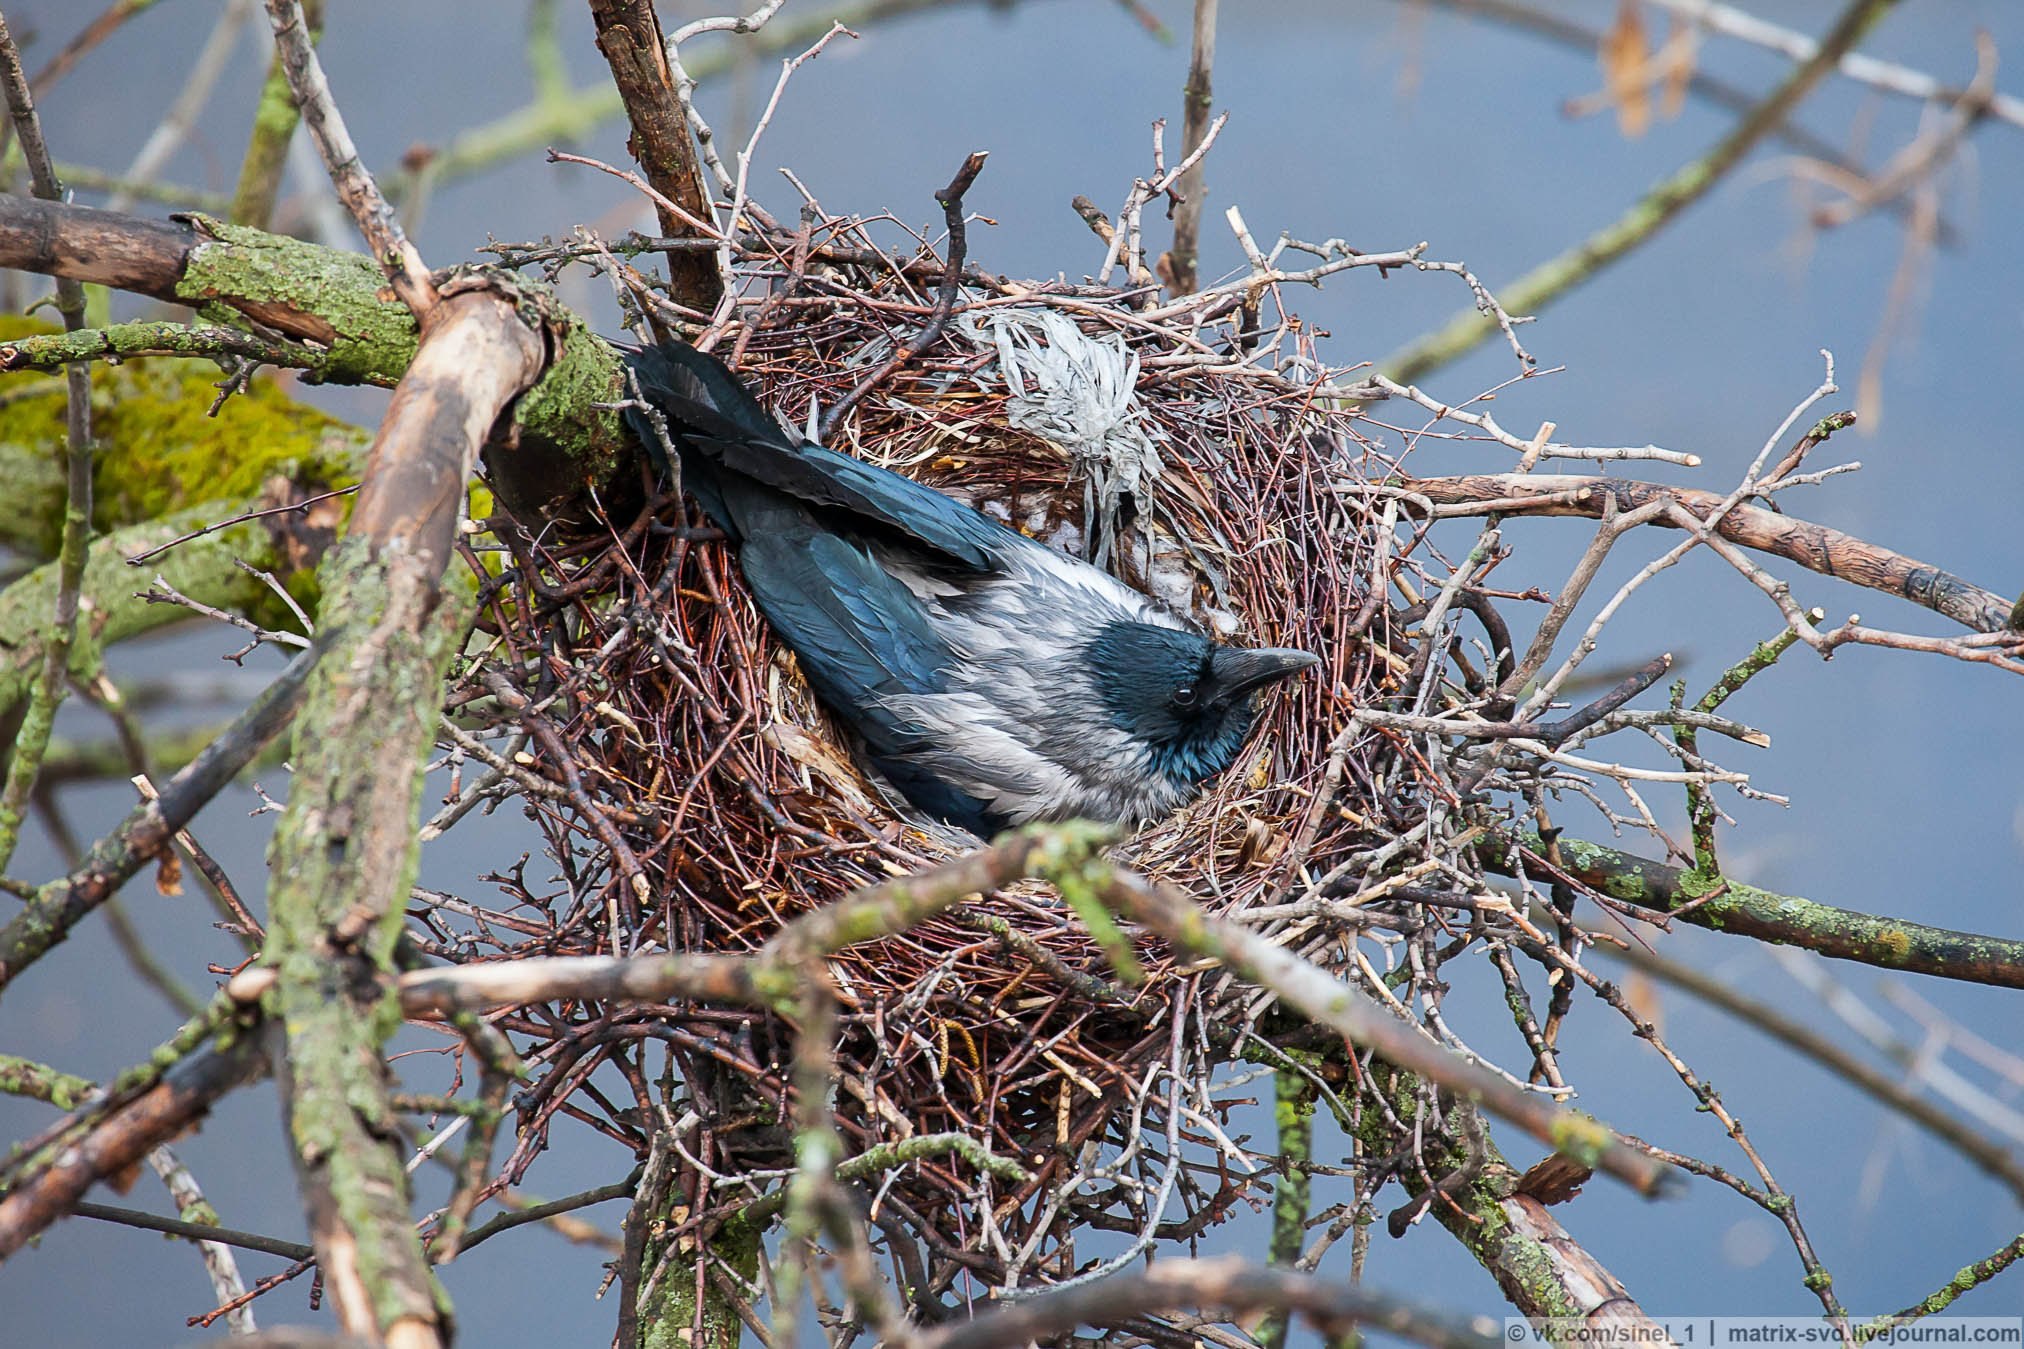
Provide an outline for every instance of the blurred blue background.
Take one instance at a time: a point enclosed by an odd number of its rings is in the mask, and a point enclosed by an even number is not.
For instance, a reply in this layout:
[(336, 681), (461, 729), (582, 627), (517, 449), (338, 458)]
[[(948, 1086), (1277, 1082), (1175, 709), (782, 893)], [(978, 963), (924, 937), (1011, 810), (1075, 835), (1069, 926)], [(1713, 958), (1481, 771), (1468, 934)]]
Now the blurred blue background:
[[(1225, 1), (1213, 102), (1233, 115), (1209, 161), (1204, 276), (1240, 263), (1220, 212), (1237, 203), (1258, 238), (1340, 236), (1369, 251), (1430, 241), (1429, 257), (1464, 260), (1493, 288), (1615, 218), (1645, 187), (1721, 138), (1734, 116), (1700, 99), (1631, 140), (1606, 116), (1570, 120), (1561, 105), (1600, 85), (1594, 51), (1437, 4)], [(798, 201), (772, 168), (789, 165), (830, 209), (938, 222), (932, 193), (973, 148), (992, 152), (968, 204), (997, 223), (971, 230), (972, 257), (1014, 277), (1094, 272), (1103, 250), (1067, 206), (1081, 192), (1112, 212), (1149, 160), (1149, 123), (1179, 117), (1189, 7), (1149, 4), (1176, 36), (1160, 42), (1121, 4), (1044, 0), (1007, 7), (961, 5), (867, 26), (797, 74), (759, 150), (755, 193), (788, 219)], [(1522, 336), (1553, 374), (1501, 395), (1496, 416), (1521, 434), (1550, 419), (1573, 444), (1656, 444), (1701, 454), (1704, 467), (1639, 475), (1726, 490), (1835, 351), (1848, 407), (1907, 239), (1891, 212), (1813, 236), (1791, 178), (1791, 148), (1774, 140), (1656, 239), (1546, 312)], [(1719, 750), (1790, 808), (1727, 799), (1726, 861), (1741, 878), (1845, 907), (2011, 936), (2024, 930), (2024, 687), (2011, 675), (1931, 657), (1850, 647), (1827, 663), (1799, 648), (1727, 709), (1776, 738), (1771, 750)], [(2007, 595), (2023, 590), (2024, 452), (2013, 406), (2024, 383), (2024, 128), (1984, 123), (1941, 181), (1952, 243), (1919, 266), (1909, 309), (1881, 367), (1881, 415), (1818, 452), (1814, 466), (1859, 456), (1865, 471), (1784, 498), (1786, 509), (1938, 564)], [(1707, 1007), (1661, 990), (1650, 995), (1670, 1042), (1721, 1091), (1798, 1207), (1845, 1303), (1864, 1315), (1904, 1306), (2019, 1232), (2017, 1199), (1844, 1084)], [(515, 110), (530, 99), (523, 5), (353, 0), (331, 6), (323, 57), (355, 137), (373, 166)], [(1600, 1181), (1556, 1215), (1656, 1314), (1815, 1313), (1785, 1233), (1761, 1210), (1706, 1182), (1654, 1206)], [(47, 1346), (179, 1343), (221, 1333), (179, 1329), (213, 1301), (193, 1251), (142, 1233), (71, 1220), (0, 1270), (6, 1342)], [(93, 922), (8, 992), (0, 1047), (101, 1076), (135, 1061), (175, 1023)], [(61, 159), (121, 169), (159, 120), (222, 7), (214, 0), (177, 0), (130, 21), (41, 104)], [(616, 1307), (595, 1300), (602, 1255), (527, 1228), (445, 1270), (466, 1344), (607, 1343)], [(538, 149), (431, 193), (416, 239), (438, 267), (487, 242), (652, 225), (627, 187), (586, 169), (545, 164)], [(1665, 1066), (1605, 1008), (1578, 998), (1562, 1060), (1587, 1109), (1619, 1126), (1742, 1172), (1745, 1163)], [(1779, 625), (1761, 595), (1705, 554), (1652, 583), (1609, 630), (1604, 657), (1633, 662), (1670, 649), (1695, 690)], [(181, 1150), (229, 1225), (302, 1237), (272, 1085), (237, 1094)], [(1376, 360), (1467, 304), (1454, 277), (1349, 273), (1290, 301), (1324, 330), (1330, 361)], [(2019, 1084), (2004, 1068), (1973, 1063), (1902, 1009), (1904, 992), (2012, 1053), (2024, 1052), (2016, 994), (1815, 962), (1920, 1047), (2013, 1106)], [(1863, 49), (1960, 85), (1973, 73), (1976, 28), (2024, 54), (2024, 8), (2000, 0), (1903, 3)], [(1398, 1241), (1374, 1238), (1370, 1282), (1459, 1311), (1505, 1311), (1493, 1284), (1445, 1233), (1427, 1223)], [(169, 180), (229, 192), (267, 56), (257, 12)], [(1831, 79), (1802, 107), (1798, 124), (1874, 166), (1919, 130), (1919, 106)], [(1854, 1043), (1778, 961), (1749, 943), (1683, 930), (1661, 948)], [(194, 894), (164, 900), (144, 877), (127, 896), (138, 924), (194, 987), (232, 950)], [(1557, 588), (1590, 533), (1579, 521), (1511, 523), (1501, 584)], [(539, 843), (508, 811), (433, 848), (423, 880), (451, 888)], [(266, 825), (236, 789), (207, 810), (197, 830), (248, 893), (259, 892)], [(622, 1176), (630, 1160), (585, 1130), (559, 1130), (529, 1184), (552, 1197)], [(1885, 625), (1943, 633), (1943, 619), (1788, 567), (1799, 601)], [(703, 101), (729, 144), (740, 144), (778, 69), (769, 57), (709, 83)], [(114, 654), (116, 672), (215, 671), (230, 633), (190, 632)], [(98, 7), (36, 0), (5, 9), (35, 68)], [(1521, 1059), (1485, 967), (1480, 985), (1459, 979), (1451, 1016), (1509, 1062)], [(1766, 91), (1790, 68), (1781, 57), (1709, 36), (1701, 69), (1747, 90)], [(1456, 402), (1515, 374), (1509, 351), (1493, 343), (1422, 382)], [(558, 23), (574, 81), (604, 78), (583, 7), (562, 3)], [(70, 790), (65, 811), (93, 837), (127, 808), (124, 788)], [(1497, 471), (1510, 457), (1494, 446), (1421, 450), (1417, 471)], [(2024, 1281), (2013, 1273), (1959, 1302), (1961, 1314), (2024, 1314)], [(1818, 34), (1839, 6), (1757, 0), (1753, 13)], [(303, 1280), (255, 1304), (263, 1325), (308, 1319)], [(1672, 540), (1659, 536), (1622, 544), (1597, 598)], [(48, 1116), (42, 1106), (0, 1099), (0, 1137), (20, 1137)], [(604, 281), (572, 280), (565, 295), (617, 330)], [(61, 865), (39, 836), (23, 847), (16, 873), (40, 879)], [(610, 122), (574, 148), (623, 162), (624, 129)], [(345, 415), (370, 421), (382, 394), (321, 391)], [(1591, 28), (1609, 24), (1615, 1), (1550, 6)], [(1260, 1223), (1220, 1228), (1213, 1247), (1259, 1250)], [(165, 1211), (159, 1187), (145, 1178), (126, 1201)], [(105, 728), (73, 714), (64, 729), (98, 736)], [(616, 1231), (618, 1204), (583, 1213)], [(242, 1254), (252, 1278), (280, 1264)]]

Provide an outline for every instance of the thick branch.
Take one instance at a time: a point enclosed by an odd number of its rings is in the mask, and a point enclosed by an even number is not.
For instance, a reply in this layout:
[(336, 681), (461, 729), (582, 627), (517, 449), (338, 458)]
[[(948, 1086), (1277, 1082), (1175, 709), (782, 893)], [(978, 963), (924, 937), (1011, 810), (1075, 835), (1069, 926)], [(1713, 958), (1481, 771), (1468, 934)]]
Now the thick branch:
[(425, 756), (434, 740), (446, 667), (463, 634), (469, 602), (443, 589), (469, 472), (506, 406), (541, 375), (546, 345), (519, 313), (523, 297), (484, 286), (444, 287), (420, 348), (392, 400), (373, 448), (349, 534), (323, 564), (322, 659), (298, 723), (289, 803), (273, 843), (270, 948), (280, 976), (273, 1004), (287, 1041), (281, 1082), (298, 1177), (324, 1281), (343, 1329), (393, 1343), (440, 1344), (445, 1318), (414, 1228), (382, 1051), (399, 1018), (385, 980), (417, 859), (416, 822)]
[[(633, 131), (627, 146), (640, 164), (649, 184), (682, 214), (663, 208), (657, 210), (662, 233), (673, 238), (698, 237), (697, 223), (713, 219), (707, 183), (664, 50), (664, 40), (652, 0), (591, 0), (591, 16), (597, 32), (597, 46), (606, 58)], [(675, 249), (667, 254), (671, 299), (693, 309), (710, 312), (724, 288), (713, 259), (701, 253)]]
[[(1567, 874), (1608, 897), (1664, 913), (1679, 910), (1680, 919), (1700, 927), (1808, 949), (1821, 955), (1891, 969), (2013, 988), (2024, 988), (2024, 941), (1974, 934), (1830, 907), (1807, 899), (1774, 893), (1720, 877), (1709, 877), (1593, 843), (1562, 837), (1556, 843)], [(1485, 861), (1502, 869), (1497, 852)], [(1540, 848), (1535, 835), (1527, 846)]]
[[(368, 257), (199, 216), (169, 222), (0, 194), (0, 267), (95, 283), (199, 309), (214, 305), (295, 339), (325, 347), (319, 374), (330, 382), (383, 384), (400, 377), (415, 355), (416, 325), (406, 306), (382, 296), (383, 277)], [(573, 485), (607, 479), (628, 443), (613, 414), (593, 405), (616, 398), (624, 383), (613, 351), (573, 317), (557, 313), (556, 355), (542, 381), (514, 404), (514, 421), (524, 434), (568, 456), (554, 470)]]
[[(1981, 633), (2003, 630), (2009, 619), (2011, 601), (1933, 566), (1871, 544), (1838, 530), (1740, 502), (1723, 515), (1715, 533), (1739, 545), (1796, 562), (1816, 572), (1908, 599)], [(1400, 495), (1409, 510), (1420, 497), (1438, 506), (1493, 502), (1502, 516), (1582, 516), (1600, 519), (1610, 503), (1623, 515), (1668, 497), (1703, 520), (1726, 500), (1721, 494), (1622, 479), (1568, 475), (1512, 474), (1427, 478), (1412, 481)], [(1677, 528), (1678, 520), (1660, 514), (1652, 523)]]

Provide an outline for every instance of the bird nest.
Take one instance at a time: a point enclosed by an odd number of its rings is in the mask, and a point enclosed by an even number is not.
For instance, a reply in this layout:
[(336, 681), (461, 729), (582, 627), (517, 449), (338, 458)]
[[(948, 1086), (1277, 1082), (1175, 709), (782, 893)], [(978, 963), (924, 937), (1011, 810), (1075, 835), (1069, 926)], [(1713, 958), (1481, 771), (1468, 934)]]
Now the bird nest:
[[(1389, 650), (1389, 609), (1372, 590), (1379, 525), (1359, 484), (1393, 469), (1317, 391), (1321, 369), (1298, 326), (1282, 327), (1276, 360), (1231, 340), (1255, 307), (1149, 316), (1147, 292), (1010, 283), (972, 270), (937, 341), (886, 371), (825, 434), (826, 443), (944, 490), (1064, 550), (1099, 554), (1109, 569), (1237, 644), (1300, 647), (1324, 655), (1322, 667), (1273, 693), (1241, 758), (1189, 808), (1117, 845), (1120, 858), (1220, 912), (1276, 902), (1372, 843), (1372, 813), (1413, 812), (1411, 770), (1379, 764), (1385, 741), (1338, 739), (1347, 706), (1410, 671), (1406, 652)], [(732, 554), (693, 506), (664, 486), (595, 539), (539, 544), (494, 521), (507, 555), (480, 607), (495, 656), (470, 676), (468, 697), (504, 699), (512, 740), (483, 756), (495, 767), (448, 810), (515, 793), (545, 831), (555, 876), (539, 881), (525, 863), (491, 878), (511, 902), (474, 910), (500, 954), (750, 953), (799, 914), (976, 846), (905, 819), (870, 784), (750, 600)], [(855, 1149), (947, 1130), (1030, 1165), (1033, 1179), (1011, 1186), (946, 1155), (895, 1170), (881, 1201), (933, 1249), (1001, 1279), (1073, 1266), (1054, 1246), (1058, 1205), (1039, 1201), (1105, 1148), (1147, 1171), (1129, 1209), (1178, 1186), (1191, 1214), (1224, 1214), (1254, 1181), (1229, 1169), (1208, 1188), (1130, 1141), (1133, 1125), (1164, 1116), (1172, 1144), (1186, 1114), (1195, 1140), (1218, 1109), (1201, 1087), (1263, 1004), (1143, 941), (1144, 981), (1127, 986), (1071, 911), (1046, 886), (1022, 883), (831, 959), (843, 1006), (838, 1123)], [(787, 1043), (767, 1017), (715, 1006), (581, 1003), (513, 1014), (501, 1024), (532, 1037), (536, 1082), (520, 1099), (520, 1144), (504, 1175), (517, 1182), (561, 1111), (647, 1154), (650, 1123), (671, 1095), (641, 1049), (660, 1040), (680, 1070), (672, 1111), (694, 1110), (684, 1152), (717, 1178), (780, 1161), (778, 1128), (791, 1088)], [(789, 425), (837, 405), (932, 320), (933, 255), (810, 265), (805, 244), (797, 265), (780, 249), (755, 249), (738, 263), (750, 322), (706, 335)], [(1125, 466), (1048, 436), (1039, 360), (1112, 362), (1097, 374), (1139, 459)], [(719, 1183), (691, 1207), (705, 1227), (752, 1197)]]

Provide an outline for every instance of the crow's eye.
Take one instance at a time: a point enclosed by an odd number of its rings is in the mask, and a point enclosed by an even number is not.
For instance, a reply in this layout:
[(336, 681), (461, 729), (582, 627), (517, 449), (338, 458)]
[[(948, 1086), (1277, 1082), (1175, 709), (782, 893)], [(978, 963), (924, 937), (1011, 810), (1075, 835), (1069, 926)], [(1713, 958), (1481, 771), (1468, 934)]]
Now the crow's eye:
[(1172, 696), (1172, 701), (1175, 706), (1181, 708), (1187, 708), (1193, 706), (1197, 698), (1196, 690), (1191, 686), (1182, 686), (1175, 690)]

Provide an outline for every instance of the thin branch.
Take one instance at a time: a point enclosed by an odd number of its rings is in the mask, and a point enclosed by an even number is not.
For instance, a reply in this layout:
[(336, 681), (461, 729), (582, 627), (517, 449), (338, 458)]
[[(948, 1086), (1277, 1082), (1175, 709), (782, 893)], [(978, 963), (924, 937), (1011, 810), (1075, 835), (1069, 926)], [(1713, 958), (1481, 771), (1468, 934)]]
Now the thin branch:
[(943, 208), (948, 231), (947, 256), (939, 289), (927, 323), (891, 356), (821, 414), (819, 435), (827, 440), (844, 415), (899, 366), (925, 351), (938, 339), (949, 321), (960, 288), (966, 251), (966, 224), (962, 199), (982, 169), (988, 151), (972, 152), (947, 186), (934, 195)]
[[(1654, 187), (1617, 220), (1560, 255), (1540, 265), (1498, 292), (1507, 306), (1533, 315), (1636, 248), (1703, 196), (1741, 162), (1752, 147), (1777, 128), (1797, 105), (1893, 6), (1896, 0), (1853, 0), (1818, 45), (1774, 91), (1749, 111), (1713, 148)], [(1409, 383), (1474, 348), (1498, 329), (1473, 310), (1378, 363), (1381, 370), (1399, 383)]]
[[(1722, 515), (1714, 534), (1749, 549), (1788, 559), (1817, 572), (1908, 599), (1980, 633), (1999, 633), (2008, 622), (2011, 601), (1940, 569), (1868, 543), (1836, 529), (1745, 504), (1733, 504)], [(1437, 506), (1496, 502), (1498, 514), (1602, 517), (1607, 508), (1628, 514), (1666, 498), (1676, 502), (1699, 522), (1724, 507), (1725, 498), (1709, 492), (1616, 478), (1513, 474), (1416, 479), (1404, 487), (1378, 490), (1397, 493), (1411, 511), (1419, 498)], [(1671, 518), (1655, 518), (1652, 523), (1678, 526)]]
[[(0, 875), (5, 873), (17, 845), (27, 803), (48, 748), (57, 710), (64, 698), (77, 625), (80, 592), (87, 562), (93, 510), (93, 464), (89, 366), (81, 363), (66, 366), (67, 409), (65, 455), (67, 496), (60, 544), (57, 587), (51, 619), (44, 636), (41, 668), (31, 688), (28, 708), (16, 732), (0, 794)], [(29, 169), (34, 196), (58, 203), (66, 196), (63, 184), (57, 179), (14, 39), (0, 16), (0, 84)], [(57, 307), (69, 334), (85, 328), (85, 294), (77, 280), (57, 279)]]
[(436, 307), (439, 298), (425, 262), (405, 235), (397, 217), (364, 166), (333, 97), (317, 55), (300, 0), (266, 0), (278, 51), (297, 105), (331, 177), (332, 184), (398, 296), (419, 319)]
[(1115, 1329), (1147, 1315), (1184, 1308), (1199, 1308), (1229, 1319), (1266, 1311), (1297, 1312), (1334, 1336), (1353, 1326), (1380, 1329), (1413, 1342), (1442, 1349), (1484, 1349), (1498, 1342), (1487, 1319), (1466, 1322), (1330, 1278), (1254, 1266), (1234, 1256), (1212, 1259), (1166, 1258), (1141, 1270), (1072, 1289), (1044, 1294), (956, 1325), (928, 1330), (918, 1339), (918, 1349), (1014, 1349), (1031, 1341), (1049, 1341), (1083, 1324)]
[(215, 1225), (168, 1218), (142, 1211), (84, 1201), (75, 1205), (71, 1212), (78, 1216), (202, 1242), (210, 1242), (296, 1260), (304, 1260), (313, 1258), (313, 1249), (305, 1244)]

